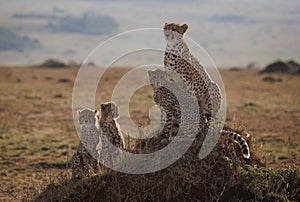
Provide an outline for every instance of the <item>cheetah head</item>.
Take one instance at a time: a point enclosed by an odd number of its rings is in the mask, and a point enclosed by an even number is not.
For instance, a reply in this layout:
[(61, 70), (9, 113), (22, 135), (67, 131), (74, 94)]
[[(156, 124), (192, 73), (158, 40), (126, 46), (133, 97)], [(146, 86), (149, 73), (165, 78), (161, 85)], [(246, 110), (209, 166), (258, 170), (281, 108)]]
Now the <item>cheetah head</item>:
[(148, 71), (148, 75), (150, 83), (150, 84), (152, 87), (156, 87), (161, 86), (161, 85), (165, 79), (166, 80), (167, 80), (166, 73), (160, 69), (157, 69), (153, 70), (149, 69)]
[(115, 103), (111, 102), (107, 102), (105, 103), (104, 103), (100, 105), (101, 113), (101, 118), (104, 119), (117, 119), (119, 117), (118, 108)]
[(174, 40), (182, 39), (184, 34), (188, 28), (188, 25), (186, 24), (182, 24), (182, 25), (174, 23), (165, 23), (164, 28), (163, 27), (164, 31), (165, 38), (167, 41)]
[(80, 125), (87, 124), (87, 125), (90, 124), (95, 124), (96, 118), (95, 116), (96, 112), (97, 111), (88, 108), (84, 108), (86, 109), (80, 110), (77, 112), (78, 118)]

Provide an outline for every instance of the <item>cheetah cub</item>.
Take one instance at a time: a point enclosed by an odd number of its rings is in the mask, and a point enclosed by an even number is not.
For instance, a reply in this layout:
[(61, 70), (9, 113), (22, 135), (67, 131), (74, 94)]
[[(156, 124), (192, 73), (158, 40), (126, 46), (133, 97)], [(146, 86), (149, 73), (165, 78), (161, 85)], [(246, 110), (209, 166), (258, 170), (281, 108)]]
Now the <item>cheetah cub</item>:
[[(164, 127), (162, 132), (168, 136), (176, 136), (181, 122), (181, 111), (179, 103), (177, 99), (173, 93), (169, 90), (161, 85), (162, 81), (167, 79), (167, 75), (166, 72), (159, 69), (154, 70), (148, 70), (148, 75), (150, 83), (153, 89), (153, 97), (155, 104), (159, 106), (161, 110), (164, 115), (162, 120)], [(239, 134), (233, 131), (228, 130), (223, 128), (220, 132), (221, 135), (232, 140), (238, 144), (239, 144), (242, 154), (244, 158), (250, 158), (250, 150), (247, 141)], [(204, 131), (208, 126), (203, 116), (200, 116), (198, 131)]]
[[(181, 118), (182, 116), (179, 102), (175, 95), (167, 88), (161, 85), (166, 82), (175, 87), (174, 89), (178, 92), (182, 91), (177, 84), (178, 83), (168, 81), (168, 76), (166, 72), (159, 69), (154, 70), (148, 70), (148, 75), (150, 83), (153, 89), (153, 99), (156, 105), (160, 108), (161, 114), (161, 127), (163, 127), (162, 133), (168, 137), (172, 137), (177, 135), (178, 130), (181, 124)], [(204, 116), (198, 116), (199, 120), (199, 126), (196, 130), (201, 131), (206, 123)], [(185, 106), (189, 106), (191, 103), (185, 103)]]
[(95, 116), (97, 112), (91, 109), (86, 108), (77, 112), (79, 122), (80, 126), (80, 142), (74, 155), (72, 156), (70, 164), (71, 164), (72, 174), (73, 179), (79, 179), (90, 174), (91, 172), (97, 172), (99, 169), (99, 163), (98, 161), (99, 155), (97, 151), (97, 147), (100, 141), (99, 136), (99, 132), (96, 126), (96, 118)]
[(108, 141), (113, 145), (120, 149), (125, 150), (125, 141), (124, 136), (120, 129), (120, 127), (117, 121), (119, 117), (118, 108), (115, 103), (111, 102), (107, 102), (100, 105), (100, 115), (98, 116), (102, 117), (99, 120), (100, 136), (102, 140), (101, 150), (99, 150), (99, 154), (100, 154), (102, 160), (104, 159), (111, 163), (114, 156), (114, 150), (113, 148), (109, 146)]

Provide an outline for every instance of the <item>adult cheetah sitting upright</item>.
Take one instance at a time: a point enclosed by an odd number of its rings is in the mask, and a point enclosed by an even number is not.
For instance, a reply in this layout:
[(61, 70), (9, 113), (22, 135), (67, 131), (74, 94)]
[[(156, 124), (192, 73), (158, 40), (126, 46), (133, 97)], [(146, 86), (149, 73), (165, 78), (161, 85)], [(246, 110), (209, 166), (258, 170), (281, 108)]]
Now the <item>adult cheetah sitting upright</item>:
[(197, 98), (200, 109), (205, 115), (209, 119), (216, 116), (220, 108), (221, 102), (221, 97), (220, 90), (217, 84), (214, 82), (212, 80), (204, 68), (199, 62), (197, 58), (191, 53), (188, 47), (183, 38), (184, 34), (188, 28), (188, 25), (185, 24), (181, 25), (173, 23), (165, 23), (164, 28), (164, 33), (167, 44), (165, 52), (164, 61), (164, 66), (170, 78), (181, 84), (182, 87), (187, 88), (188, 91)]

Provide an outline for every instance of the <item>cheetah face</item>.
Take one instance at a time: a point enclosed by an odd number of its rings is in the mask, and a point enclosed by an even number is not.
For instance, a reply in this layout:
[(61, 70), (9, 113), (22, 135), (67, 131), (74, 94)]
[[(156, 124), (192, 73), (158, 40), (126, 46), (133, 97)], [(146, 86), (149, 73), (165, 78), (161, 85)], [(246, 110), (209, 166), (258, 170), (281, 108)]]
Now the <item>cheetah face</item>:
[(95, 115), (96, 111), (88, 108), (86, 108), (77, 112), (80, 125), (87, 124), (95, 124)]
[(101, 118), (105, 119), (109, 118), (107, 119), (117, 119), (119, 117), (118, 108), (115, 103), (111, 102), (106, 102), (108, 103), (104, 103), (100, 105), (101, 113)]
[(164, 31), (165, 38), (167, 41), (179, 39), (182, 39), (184, 34), (188, 28), (188, 26), (187, 24), (179, 25), (181, 24), (171, 23), (165, 23), (164, 28), (163, 27)]
[(150, 83), (153, 86), (151, 87), (156, 87), (161, 86), (162, 81), (167, 79), (166, 76), (165, 72), (160, 69), (156, 69), (154, 70), (148, 70), (148, 75)]

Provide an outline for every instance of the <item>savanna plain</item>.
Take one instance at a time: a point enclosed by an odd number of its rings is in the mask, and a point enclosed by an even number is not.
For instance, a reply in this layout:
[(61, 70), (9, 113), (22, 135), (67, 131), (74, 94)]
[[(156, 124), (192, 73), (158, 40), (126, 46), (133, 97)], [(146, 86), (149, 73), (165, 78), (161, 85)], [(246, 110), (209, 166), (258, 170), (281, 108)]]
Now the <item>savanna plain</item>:
[[(0, 67), (0, 74), (0, 155), (0, 201), (12, 201), (27, 200), (35, 194), (41, 193), (48, 184), (60, 178), (61, 173), (68, 172), (68, 162), (75, 151), (79, 141), (74, 125), (72, 113), (72, 92), (74, 83), (79, 67), (51, 68), (40, 66), (33, 66), (23, 67)], [(259, 69), (244, 69), (219, 69), (225, 88), (227, 100), (227, 111), (226, 120), (227, 124), (247, 131), (251, 135), (252, 143), (256, 148), (256, 155), (260, 156), (269, 168), (276, 170), (285, 168), (300, 170), (300, 93), (299, 88), (300, 76), (284, 74), (259, 74)], [(148, 111), (154, 104), (152, 98), (153, 94), (151, 86), (145, 86), (137, 91), (133, 96), (130, 102), (130, 111), (131, 117), (137, 125), (149, 122)], [(96, 93), (95, 108), (99, 108), (99, 104), (110, 100), (111, 94), (118, 81), (130, 68), (114, 68), (104, 73)], [(276, 78), (275, 81), (270, 81), (265, 77)]]

